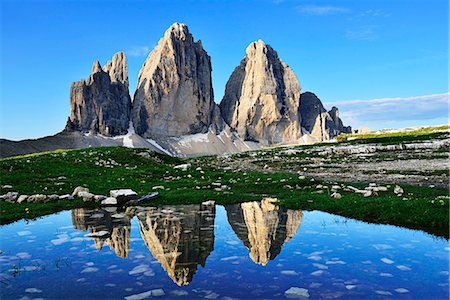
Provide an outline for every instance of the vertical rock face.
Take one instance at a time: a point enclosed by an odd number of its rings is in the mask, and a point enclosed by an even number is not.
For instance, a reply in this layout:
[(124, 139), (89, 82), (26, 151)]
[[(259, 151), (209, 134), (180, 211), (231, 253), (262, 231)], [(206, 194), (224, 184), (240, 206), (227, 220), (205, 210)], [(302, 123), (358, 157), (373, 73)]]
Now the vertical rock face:
[(250, 44), (246, 50), (246, 55), (239, 65), (234, 71), (227, 83), (224, 97), (219, 105), (224, 119), (232, 128), (236, 129), (240, 136), (247, 140), (264, 141), (271, 143), (293, 142), (301, 137), (301, 130), (298, 110), (301, 87), (297, 78), (292, 69), (279, 58), (277, 52), (270, 46), (260, 40)]
[(129, 127), (131, 104), (131, 99), (129, 95), (127, 63), (125, 55), (122, 51), (114, 55), (112, 61), (109, 61), (102, 70), (99, 62), (95, 61), (87, 81), (83, 80), (73, 83), (71, 87), (70, 96), (70, 104), (71, 112), (66, 126), (66, 130), (73, 130), (98, 133), (109, 136), (117, 135), (126, 133)]
[(281, 251), (282, 246), (294, 236), (301, 224), (303, 214), (301, 210), (290, 210), (276, 206), (273, 199), (267, 198), (260, 202), (249, 202), (236, 205), (225, 206), (229, 223), (238, 237), (250, 251), (249, 256), (255, 263), (265, 265), (276, 257)]
[(160, 263), (169, 276), (176, 284), (180, 286), (190, 284), (199, 264), (204, 266), (207, 258), (214, 247), (214, 229), (215, 207), (214, 203), (206, 203), (199, 205), (179, 205), (171, 207), (151, 207), (142, 209), (136, 213), (140, 224), (141, 231), (141, 235), (148, 248), (152, 254)]
[(178, 136), (187, 134), (206, 133), (212, 124), (215, 130), (222, 126), (220, 115), (214, 100), (211, 76), (212, 67), (210, 57), (203, 48), (201, 41), (195, 42), (186, 25), (175, 22), (166, 32), (155, 48), (149, 55), (139, 73), (138, 86), (134, 96), (132, 117), (136, 132), (145, 137)]
[(323, 141), (331, 139), (342, 133), (347, 133), (351, 132), (351, 127), (344, 127), (342, 121), (339, 117), (339, 110), (334, 106), (329, 112), (324, 108), (320, 99), (314, 94), (310, 92), (306, 92), (301, 94), (299, 110), (299, 114), (302, 120), (301, 125), (310, 134), (319, 141)]

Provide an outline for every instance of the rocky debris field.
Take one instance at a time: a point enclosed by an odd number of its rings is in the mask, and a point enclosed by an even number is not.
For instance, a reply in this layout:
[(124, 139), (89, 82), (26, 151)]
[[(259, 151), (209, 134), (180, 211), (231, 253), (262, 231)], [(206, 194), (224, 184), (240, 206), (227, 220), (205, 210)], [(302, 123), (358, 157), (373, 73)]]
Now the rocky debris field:
[(362, 144), (355, 143), (323, 144), (308, 146), (291, 146), (272, 148), (267, 148), (262, 150), (231, 155), (225, 155), (217, 157), (210, 162), (220, 168), (238, 170), (246, 170), (270, 172), (289, 172), (320, 179), (354, 182), (368, 182), (408, 184), (427, 186), (448, 187), (450, 162), (449, 158), (450, 142), (447, 132), (439, 138), (421, 141), (393, 142), (385, 142)]

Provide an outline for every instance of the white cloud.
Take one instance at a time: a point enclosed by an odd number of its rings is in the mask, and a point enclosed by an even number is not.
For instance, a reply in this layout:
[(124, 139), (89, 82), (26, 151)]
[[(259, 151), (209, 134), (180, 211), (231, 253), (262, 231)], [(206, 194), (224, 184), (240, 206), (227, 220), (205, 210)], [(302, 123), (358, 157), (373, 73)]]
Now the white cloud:
[(147, 46), (135, 46), (126, 51), (125, 53), (130, 56), (138, 57), (147, 56), (150, 52), (150, 48)]
[(345, 13), (351, 12), (348, 8), (335, 6), (330, 6), (308, 5), (299, 5), (301, 6), (297, 6), (297, 8), (298, 12), (304, 15), (311, 15), (320, 16)]
[(394, 127), (398, 128), (407, 126), (424, 125), (429, 125), (443, 123), (447, 123), (449, 115), (450, 93), (444, 93), (404, 98), (387, 98), (367, 100), (354, 100), (325, 103), (326, 107), (337, 106), (339, 109), (341, 117), (346, 125), (350, 125), (355, 128), (366, 126), (375, 129)]
[(376, 26), (366, 26), (357, 29), (347, 30), (345, 34), (346, 38), (354, 40), (358, 40), (369, 41), (377, 39), (378, 36), (376, 32), (375, 33)]

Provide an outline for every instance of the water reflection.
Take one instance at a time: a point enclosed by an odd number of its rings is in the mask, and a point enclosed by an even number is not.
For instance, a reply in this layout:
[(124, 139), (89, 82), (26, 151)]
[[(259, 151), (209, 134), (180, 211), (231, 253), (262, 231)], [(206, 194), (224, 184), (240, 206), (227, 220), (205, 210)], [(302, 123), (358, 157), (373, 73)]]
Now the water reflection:
[[(87, 235), (93, 239), (96, 249), (101, 250), (105, 243), (120, 257), (127, 258), (129, 253), (131, 220), (136, 215), (140, 228), (140, 234), (147, 247), (153, 256), (161, 265), (171, 279), (179, 286), (190, 284), (200, 264), (204, 268), (207, 258), (214, 249), (214, 224), (216, 211), (214, 201), (209, 201), (201, 204), (152, 207), (135, 207), (129, 208), (125, 211), (119, 211), (115, 208), (108, 208), (91, 210), (85, 209), (72, 209), (72, 222), (75, 229), (91, 232)], [(249, 202), (225, 207), (229, 223), (238, 237), (250, 251), (250, 258), (256, 263), (264, 266), (279, 254), (283, 245), (293, 237), (300, 226), (303, 214), (301, 210), (290, 210), (276, 206), (274, 199), (267, 198), (259, 202)]]
[(199, 205), (180, 205), (168, 207), (158, 207), (140, 208), (135, 211), (138, 218), (141, 230), (141, 235), (145, 243), (152, 254), (160, 263), (171, 279), (179, 286), (189, 284), (197, 270), (198, 265), (204, 266), (207, 258), (214, 248), (214, 230), (215, 208), (214, 202), (206, 202)]
[(302, 220), (303, 214), (301, 210), (292, 210), (280, 207), (275, 204), (276, 200), (271, 198), (267, 198), (261, 201), (241, 203), (241, 204), (225, 206), (227, 214), (228, 221), (238, 237), (250, 251), (249, 256), (256, 263), (265, 266), (269, 261), (274, 259), (281, 251), (282, 246), (293, 237), (299, 228)]
[(111, 250), (115, 251), (116, 255), (123, 258), (127, 258), (129, 253), (130, 243), (130, 229), (131, 227), (130, 216), (124, 212), (120, 212), (115, 208), (96, 209), (92, 210), (80, 208), (72, 210), (72, 222), (75, 229), (85, 231), (90, 230), (90, 236), (93, 237), (95, 245), (97, 250), (101, 250), (105, 243), (109, 246)]

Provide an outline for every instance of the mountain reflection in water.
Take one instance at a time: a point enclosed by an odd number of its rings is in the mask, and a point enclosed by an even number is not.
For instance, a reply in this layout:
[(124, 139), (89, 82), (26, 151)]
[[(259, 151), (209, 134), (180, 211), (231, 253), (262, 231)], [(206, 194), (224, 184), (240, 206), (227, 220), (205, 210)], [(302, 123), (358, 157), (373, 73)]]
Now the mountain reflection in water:
[[(201, 204), (151, 207), (130, 207), (123, 213), (116, 208), (90, 209), (72, 209), (72, 222), (75, 229), (90, 232), (89, 236), (94, 240), (95, 246), (99, 251), (106, 244), (120, 257), (127, 259), (130, 247), (130, 239), (131, 219), (136, 216), (139, 223), (141, 236), (147, 247), (154, 257), (161, 265), (173, 282), (180, 286), (190, 284), (200, 264), (203, 268), (209, 255), (214, 249), (214, 226), (216, 211), (214, 201), (208, 201)], [(250, 251), (250, 256), (253, 261), (264, 266), (279, 254), (283, 245), (293, 237), (300, 226), (303, 214), (301, 210), (290, 210), (276, 206), (273, 199), (268, 198), (261, 201), (225, 206), (229, 223), (238, 237)]]
[(225, 206), (229, 223), (238, 237), (250, 251), (249, 256), (256, 263), (265, 266), (269, 260), (273, 260), (281, 251), (282, 246), (293, 237), (299, 228), (302, 220), (303, 214), (301, 210), (292, 210), (280, 207), (275, 204), (276, 199), (267, 198), (259, 202), (249, 202), (233, 205)]

